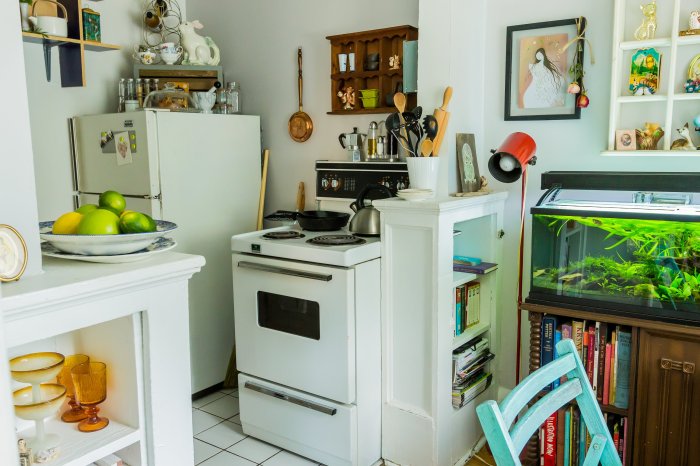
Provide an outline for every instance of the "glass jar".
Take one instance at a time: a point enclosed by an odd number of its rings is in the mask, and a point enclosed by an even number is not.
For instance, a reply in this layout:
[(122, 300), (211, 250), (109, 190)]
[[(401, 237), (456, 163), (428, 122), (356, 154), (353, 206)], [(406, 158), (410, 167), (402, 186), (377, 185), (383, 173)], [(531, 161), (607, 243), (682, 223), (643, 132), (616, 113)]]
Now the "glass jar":
[(238, 82), (232, 81), (228, 85), (226, 92), (228, 113), (233, 114), (237, 114), (241, 113), (240, 90), (240, 86)]
[(217, 91), (216, 105), (215, 103), (214, 113), (221, 114), (228, 114), (227, 103), (227, 90), (223, 88), (219, 88)]

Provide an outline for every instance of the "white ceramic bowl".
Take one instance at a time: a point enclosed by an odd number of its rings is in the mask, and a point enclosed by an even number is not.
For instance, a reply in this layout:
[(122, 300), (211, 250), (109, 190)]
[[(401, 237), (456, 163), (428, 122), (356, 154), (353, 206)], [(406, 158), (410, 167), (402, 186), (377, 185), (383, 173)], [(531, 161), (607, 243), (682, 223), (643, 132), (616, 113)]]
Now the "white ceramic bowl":
[(13, 392), (13, 402), (16, 415), (22, 419), (38, 421), (55, 414), (60, 408), (66, 396), (66, 387), (59, 384), (40, 384), (39, 389), (41, 401), (33, 401), (33, 394), (31, 386), (20, 389)]
[(72, 254), (105, 256), (127, 254), (142, 250), (147, 247), (159, 238), (175, 230), (177, 225), (171, 222), (156, 219), (157, 227), (156, 232), (109, 235), (60, 235), (51, 233), (54, 221), (40, 223), (40, 237), (61, 251)]
[(9, 361), (9, 365), (11, 373), (13, 379), (19, 382), (36, 384), (50, 380), (57, 376), (63, 366), (65, 357), (62, 354), (54, 352), (38, 352), (24, 355), (13, 358)]

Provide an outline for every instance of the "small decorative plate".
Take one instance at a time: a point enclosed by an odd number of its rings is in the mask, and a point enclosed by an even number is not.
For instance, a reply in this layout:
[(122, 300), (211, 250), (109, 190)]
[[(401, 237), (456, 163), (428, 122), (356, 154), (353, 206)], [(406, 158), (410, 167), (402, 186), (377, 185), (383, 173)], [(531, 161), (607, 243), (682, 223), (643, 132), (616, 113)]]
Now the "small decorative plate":
[(102, 263), (112, 263), (110, 264), (133, 262), (143, 260), (149, 258), (155, 254), (167, 251), (175, 247), (177, 244), (175, 240), (171, 238), (160, 237), (146, 248), (139, 251), (127, 254), (111, 255), (99, 256), (101, 255), (89, 255), (71, 254), (63, 252), (58, 249), (49, 242), (41, 242), (42, 254), (45, 256), (73, 260)]
[(421, 200), (428, 199), (434, 197), (434, 192), (430, 189), (405, 189), (397, 191), (397, 197), (407, 200)]
[(0, 282), (6, 282), (18, 280), (23, 273), (26, 267), (28, 258), (26, 244), (24, 240), (17, 230), (10, 226), (5, 224), (0, 224)]

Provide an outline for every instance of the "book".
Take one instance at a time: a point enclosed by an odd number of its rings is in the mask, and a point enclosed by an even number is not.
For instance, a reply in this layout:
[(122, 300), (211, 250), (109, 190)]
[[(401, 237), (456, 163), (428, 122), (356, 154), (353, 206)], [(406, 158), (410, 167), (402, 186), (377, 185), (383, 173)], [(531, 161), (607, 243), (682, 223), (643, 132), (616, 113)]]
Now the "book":
[(595, 362), (595, 346), (596, 348), (595, 339), (595, 327), (591, 326), (588, 331), (589, 336), (588, 341), (589, 344), (588, 349), (588, 354), (586, 366), (586, 371), (591, 385), (593, 388), (594, 373), (593, 369)]
[(565, 412), (565, 408), (563, 407), (557, 411), (557, 420), (556, 453), (556, 466), (563, 466), (564, 462), (564, 432)]
[(612, 346), (610, 343), (607, 343), (605, 347), (604, 375), (603, 390), (602, 401), (604, 405), (609, 405), (609, 396), (610, 378), (610, 374)]
[(557, 419), (557, 413), (555, 412), (548, 417), (545, 422), (544, 458), (544, 466), (556, 466), (556, 441)]
[(565, 418), (564, 437), (565, 435), (564, 444), (564, 466), (571, 466), (570, 457), (571, 459), (570, 442), (571, 431), (570, 427), (571, 415), (570, 409), (566, 408), (565, 411)]
[(486, 262), (482, 262), (479, 264), (472, 265), (468, 265), (463, 263), (453, 261), (453, 271), (470, 273), (479, 274), (484, 274), (492, 272), (498, 268), (498, 264)]
[(579, 453), (578, 447), (579, 439), (579, 433), (580, 413), (578, 409), (572, 407), (571, 443), (571, 450), (572, 452), (570, 464), (574, 466), (578, 465)]
[[(556, 346), (562, 338), (562, 331), (560, 330), (556, 330), (555, 329), (553, 354), (554, 354), (553, 358), (556, 359), (558, 356), (558, 352), (556, 348)], [(561, 378), (553, 381), (551, 385), (552, 389), (557, 388), (560, 384), (562, 382)]]
[(596, 393), (598, 402), (603, 403), (605, 370), (605, 361), (607, 338), (607, 324), (604, 322), (600, 322), (599, 324), (598, 343), (597, 341), (598, 346), (599, 356), (597, 371), (598, 371), (598, 380)]
[(628, 440), (628, 425), (627, 418), (623, 418), (624, 424), (623, 430), (622, 451), (622, 460), (623, 464), (627, 464), (626, 461), (627, 448)]
[(562, 324), (561, 329), (561, 339), (573, 339), (573, 332), (572, 325), (570, 324)]
[(599, 343), (600, 323), (596, 321), (595, 326), (595, 333), (593, 343), (593, 349), (594, 355), (592, 367), (592, 387), (594, 394), (597, 394), (598, 380), (599, 349)]
[(572, 332), (573, 334), (572, 339), (573, 339), (578, 352), (580, 358), (583, 358), (583, 341), (584, 323), (581, 321), (572, 321)]
[(540, 367), (541, 367), (552, 361), (554, 357), (554, 345), (555, 331), (557, 324), (557, 319), (555, 316), (547, 315), (542, 319), (541, 342)]
[(616, 353), (617, 347), (617, 333), (619, 330), (619, 326), (616, 326), (616, 330), (611, 333), (611, 352), (610, 375), (610, 387), (609, 400), (608, 404), (612, 405), (614, 403), (616, 387), (616, 369), (617, 363), (616, 359), (617, 355)]
[(578, 445), (579, 455), (579, 459), (578, 466), (583, 466), (585, 458), (586, 446), (587, 431), (586, 427), (585, 422), (580, 422), (579, 440)]
[(620, 331), (617, 336), (618, 346), (618, 370), (616, 376), (616, 393), (614, 406), (624, 409), (628, 409), (629, 399), (629, 380), (630, 362), (631, 340), (631, 333), (626, 331)]
[(455, 288), (455, 335), (457, 336), (461, 335), (462, 331), (462, 297), (463, 287), (460, 285)]

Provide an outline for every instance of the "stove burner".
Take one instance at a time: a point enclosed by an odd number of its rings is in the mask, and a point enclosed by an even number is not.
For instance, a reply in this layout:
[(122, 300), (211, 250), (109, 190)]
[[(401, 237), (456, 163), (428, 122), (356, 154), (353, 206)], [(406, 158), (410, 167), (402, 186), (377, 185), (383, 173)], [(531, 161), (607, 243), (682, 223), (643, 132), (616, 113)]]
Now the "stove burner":
[(316, 245), (327, 246), (354, 245), (357, 245), (366, 243), (366, 240), (353, 235), (322, 235), (310, 239), (305, 242)]
[(291, 230), (287, 231), (279, 231), (269, 232), (261, 236), (264, 238), (276, 240), (292, 239), (302, 238), (306, 236), (298, 231)]

